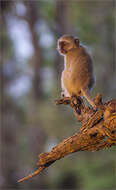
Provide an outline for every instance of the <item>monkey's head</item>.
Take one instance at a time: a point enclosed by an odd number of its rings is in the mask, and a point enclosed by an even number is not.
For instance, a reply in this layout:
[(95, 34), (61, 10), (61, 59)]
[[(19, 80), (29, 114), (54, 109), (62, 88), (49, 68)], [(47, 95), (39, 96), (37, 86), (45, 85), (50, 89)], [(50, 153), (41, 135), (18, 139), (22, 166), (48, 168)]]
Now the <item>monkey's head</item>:
[(79, 47), (80, 43), (79, 39), (75, 37), (69, 35), (65, 35), (61, 37), (58, 41), (57, 48), (59, 52), (63, 55), (66, 55), (69, 51), (78, 47)]

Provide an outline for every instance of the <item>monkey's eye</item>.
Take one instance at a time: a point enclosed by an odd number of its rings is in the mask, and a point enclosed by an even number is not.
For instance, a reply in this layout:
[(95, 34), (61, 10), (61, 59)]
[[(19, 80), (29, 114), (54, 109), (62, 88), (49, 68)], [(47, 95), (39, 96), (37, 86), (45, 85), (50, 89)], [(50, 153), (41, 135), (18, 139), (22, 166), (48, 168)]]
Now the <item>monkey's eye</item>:
[(68, 43), (63, 41), (59, 43), (59, 47), (62, 48), (64, 48), (67, 44)]
[(67, 45), (67, 42), (63, 42), (63, 45)]
[(65, 46), (67, 43), (63, 41), (61, 42), (60, 43), (61, 46)]

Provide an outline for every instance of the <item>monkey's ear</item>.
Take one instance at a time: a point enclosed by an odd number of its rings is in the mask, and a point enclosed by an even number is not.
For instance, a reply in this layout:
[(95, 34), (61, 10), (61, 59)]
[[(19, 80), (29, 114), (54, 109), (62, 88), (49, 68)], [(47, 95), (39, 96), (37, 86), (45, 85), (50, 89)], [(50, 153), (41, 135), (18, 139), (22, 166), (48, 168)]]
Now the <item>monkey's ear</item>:
[(76, 46), (79, 46), (80, 42), (81, 41), (77, 38), (75, 38), (75, 41), (74, 39)]

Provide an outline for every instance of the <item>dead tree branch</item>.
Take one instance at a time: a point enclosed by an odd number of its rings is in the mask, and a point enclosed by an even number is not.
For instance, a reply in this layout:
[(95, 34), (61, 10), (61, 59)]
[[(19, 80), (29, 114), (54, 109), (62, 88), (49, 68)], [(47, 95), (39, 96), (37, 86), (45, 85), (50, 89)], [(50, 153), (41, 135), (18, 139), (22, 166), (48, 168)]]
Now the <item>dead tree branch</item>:
[(63, 98), (59, 100), (56, 101), (56, 105), (61, 104), (69, 105), (71, 106), (78, 121), (80, 121), (82, 125), (81, 126), (80, 131), (72, 136), (66, 139), (58, 145), (53, 148), (52, 148), (51, 152), (43, 153), (42, 152), (39, 156), (39, 160), (37, 164), (38, 169), (33, 173), (28, 176), (21, 179), (17, 182), (21, 182), (30, 178), (40, 173), (46, 168), (48, 167), (57, 160), (58, 160), (72, 153), (79, 151), (84, 151), (88, 150), (91, 151), (97, 151), (104, 148), (109, 148), (116, 145), (116, 99), (112, 100), (109, 101), (103, 104), (102, 101), (102, 97), (99, 93), (94, 100), (95, 104), (96, 104), (98, 109), (96, 111), (94, 110), (90, 107), (86, 107), (80, 97), (76, 97), (74, 96), (70, 98)]

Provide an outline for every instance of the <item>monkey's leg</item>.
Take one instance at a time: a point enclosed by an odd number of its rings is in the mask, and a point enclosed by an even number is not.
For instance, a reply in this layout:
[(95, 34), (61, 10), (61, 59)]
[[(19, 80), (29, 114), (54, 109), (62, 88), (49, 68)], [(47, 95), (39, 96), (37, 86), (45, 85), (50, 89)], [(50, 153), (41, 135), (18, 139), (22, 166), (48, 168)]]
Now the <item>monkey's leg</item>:
[(87, 100), (90, 104), (96, 111), (97, 107), (91, 97), (90, 93), (88, 89), (81, 89), (82, 94)]
[(62, 72), (61, 83), (61, 89), (62, 87), (61, 97), (70, 97), (70, 95), (67, 90), (64, 84), (63, 79), (63, 74)]

